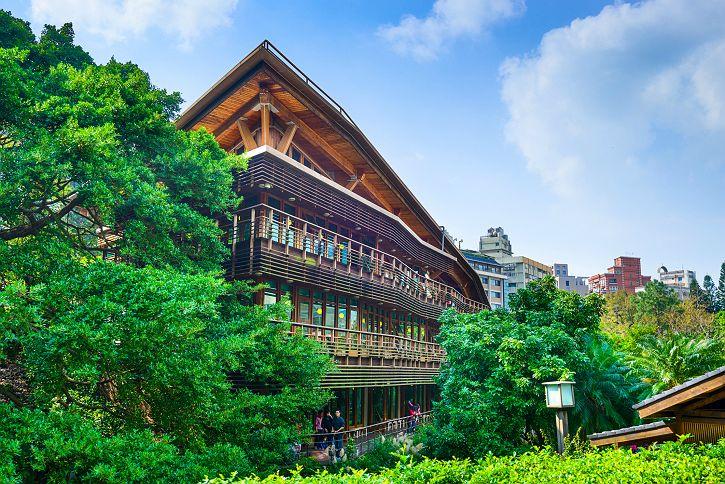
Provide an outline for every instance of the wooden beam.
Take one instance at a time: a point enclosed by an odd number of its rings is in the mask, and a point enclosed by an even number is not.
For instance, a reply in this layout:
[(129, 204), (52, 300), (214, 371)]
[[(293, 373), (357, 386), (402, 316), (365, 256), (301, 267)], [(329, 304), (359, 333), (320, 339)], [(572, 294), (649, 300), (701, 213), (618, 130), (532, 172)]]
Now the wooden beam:
[(697, 409), (715, 402), (719, 400), (725, 400), (725, 389), (724, 389), (706, 398), (697, 401), (689, 405), (682, 408), (682, 413), (686, 413), (689, 411)]
[[(269, 93), (270, 104), (277, 110), (281, 117), (293, 122), (297, 125), (302, 135), (315, 145), (327, 153), (337, 166), (343, 169), (347, 175), (356, 176), (356, 170), (353, 164), (351, 163), (314, 130), (298, 117), (273, 95)], [(388, 211), (392, 212), (393, 208), (379, 191), (366, 180), (360, 181), (375, 198), (377, 203)]]
[(365, 180), (364, 179), (368, 175), (365, 173), (360, 174), (362, 175), (356, 176), (355, 180), (351, 181), (346, 187), (348, 190), (353, 191), (356, 186), (361, 182)]
[(259, 103), (258, 97), (256, 95), (241, 107), (238, 109), (230, 116), (217, 128), (213, 132), (214, 137), (217, 138), (224, 133), (228, 129), (235, 124), (236, 120), (245, 116), (249, 112), (254, 110), (254, 109)]
[(286, 154), (290, 146), (295, 133), (297, 129), (297, 126), (294, 121), (289, 121), (286, 129), (284, 134), (277, 147), (277, 150), (284, 154)]
[(380, 205), (387, 210), (392, 213), (394, 210), (393, 206), (387, 201), (377, 188), (374, 187), (367, 179), (361, 182), (364, 187), (372, 194)]
[(311, 128), (284, 105), (276, 98), (270, 94), (270, 99), (272, 104), (278, 111), (281, 117), (289, 121), (294, 122), (302, 135), (315, 145), (327, 153), (339, 167), (349, 175), (355, 175), (355, 170), (354, 166), (323, 138), (317, 132)]
[(242, 117), (242, 118), (237, 119), (236, 124), (243, 141), (245, 148), (245, 150), (248, 151), (255, 149), (257, 146), (253, 136), (246, 123), (246, 118)]
[[(271, 146), (270, 128), (271, 122), (270, 103), (261, 104), (260, 112), (261, 116), (260, 121), (260, 145), (266, 145)], [(260, 100), (262, 96), (260, 93)]]

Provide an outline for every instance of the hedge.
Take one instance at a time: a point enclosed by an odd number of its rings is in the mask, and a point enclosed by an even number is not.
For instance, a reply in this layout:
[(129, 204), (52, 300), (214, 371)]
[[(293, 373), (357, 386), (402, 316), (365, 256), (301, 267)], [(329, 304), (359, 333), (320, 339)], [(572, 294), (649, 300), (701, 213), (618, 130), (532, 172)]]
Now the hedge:
[(435, 482), (444, 483), (488, 483), (509, 482), (541, 484), (545, 482), (592, 483), (608, 482), (681, 483), (687, 482), (708, 483), (725, 483), (725, 439), (714, 445), (693, 445), (678, 443), (667, 443), (634, 453), (627, 449), (616, 449), (596, 450), (562, 457), (546, 449), (517, 456), (499, 457), (492, 456), (476, 461), (455, 459), (446, 461), (426, 459), (416, 463), (407, 457), (394, 467), (377, 473), (350, 469), (346, 472), (335, 474), (323, 471), (307, 478), (298, 470), (286, 476), (277, 474), (262, 478), (254, 476), (245, 478), (233, 476), (229, 478), (220, 477), (206, 480), (205, 484), (274, 483), (282, 482), (299, 483), (413, 483)]

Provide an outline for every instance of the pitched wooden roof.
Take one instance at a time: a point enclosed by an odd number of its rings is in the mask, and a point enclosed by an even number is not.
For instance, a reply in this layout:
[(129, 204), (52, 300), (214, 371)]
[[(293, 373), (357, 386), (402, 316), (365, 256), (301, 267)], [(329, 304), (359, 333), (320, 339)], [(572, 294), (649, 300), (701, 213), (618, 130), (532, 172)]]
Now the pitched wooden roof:
[(453, 242), (442, 234), (441, 228), (353, 121), (348, 113), (268, 41), (264, 41), (182, 113), (176, 123), (180, 129), (196, 129), (203, 127), (213, 133), (223, 148), (231, 149), (241, 143), (241, 135), (236, 123), (242, 116), (253, 125), (262, 112), (258, 108), (261, 89), (269, 93), (271, 105), (278, 118), (296, 125), (299, 136), (295, 136), (295, 143), (312, 158), (318, 160), (335, 181), (344, 186), (348, 182), (355, 187), (355, 192), (396, 215), (422, 239), (436, 246), (444, 239), (445, 250), (457, 258), (456, 270), (451, 275), (462, 288), (467, 297), (488, 303), (487, 297), (480, 280)]
[(684, 414), (696, 416), (712, 415), (716, 417), (725, 419), (725, 366), (723, 366), (645, 400), (633, 406), (642, 418), (653, 418), (673, 416), (679, 414)]

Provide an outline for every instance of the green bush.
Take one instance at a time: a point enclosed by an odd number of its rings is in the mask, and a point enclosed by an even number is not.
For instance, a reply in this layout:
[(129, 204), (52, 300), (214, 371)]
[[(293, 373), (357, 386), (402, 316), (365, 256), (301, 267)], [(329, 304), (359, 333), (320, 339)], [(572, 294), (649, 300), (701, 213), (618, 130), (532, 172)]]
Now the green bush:
[(291, 477), (283, 477), (277, 474), (262, 478), (255, 477), (247, 478), (218, 478), (205, 481), (206, 484), (220, 484), (265, 482), (326, 483), (421, 483), (426, 482), (453, 483), (491, 483), (506, 482), (529, 483), (556, 482), (580, 483), (599, 482), (685, 482), (716, 483), (725, 482), (725, 439), (718, 444), (697, 446), (679, 443), (668, 443), (635, 453), (622, 449), (610, 449), (560, 456), (546, 449), (517, 456), (497, 457), (493, 456), (477, 461), (455, 459), (446, 461), (426, 459), (416, 464), (410, 459), (377, 473), (369, 473), (364, 470), (351, 470), (337, 474), (323, 471), (307, 478), (295, 472)]

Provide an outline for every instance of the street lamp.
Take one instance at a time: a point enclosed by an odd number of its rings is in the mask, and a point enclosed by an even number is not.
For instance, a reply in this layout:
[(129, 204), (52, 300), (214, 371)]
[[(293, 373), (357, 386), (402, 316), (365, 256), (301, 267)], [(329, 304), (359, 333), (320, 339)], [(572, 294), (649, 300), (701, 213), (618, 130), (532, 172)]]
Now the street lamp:
[(571, 408), (575, 406), (574, 391), (574, 381), (553, 381), (551, 382), (544, 382), (546, 401), (547, 407), (557, 409), (556, 416), (556, 423), (558, 451), (561, 454), (564, 450), (564, 440), (568, 435), (568, 417), (566, 409)]

